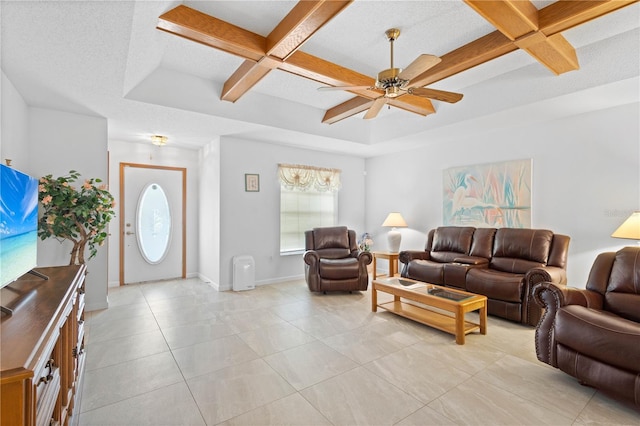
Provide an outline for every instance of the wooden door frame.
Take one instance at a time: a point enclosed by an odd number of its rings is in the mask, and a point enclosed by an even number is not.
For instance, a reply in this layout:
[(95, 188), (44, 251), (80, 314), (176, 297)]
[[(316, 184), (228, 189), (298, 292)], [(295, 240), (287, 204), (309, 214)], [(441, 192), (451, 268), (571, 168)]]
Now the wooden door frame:
[(119, 230), (119, 286), (124, 285), (124, 250), (125, 220), (125, 169), (133, 167), (138, 168), (162, 170), (174, 171), (178, 171), (182, 173), (182, 222), (181, 226), (182, 236), (182, 279), (186, 278), (186, 211), (187, 173), (187, 169), (180, 167), (163, 166), (135, 163), (121, 162), (119, 168), (119, 190), (120, 206), (119, 213), (120, 217)]

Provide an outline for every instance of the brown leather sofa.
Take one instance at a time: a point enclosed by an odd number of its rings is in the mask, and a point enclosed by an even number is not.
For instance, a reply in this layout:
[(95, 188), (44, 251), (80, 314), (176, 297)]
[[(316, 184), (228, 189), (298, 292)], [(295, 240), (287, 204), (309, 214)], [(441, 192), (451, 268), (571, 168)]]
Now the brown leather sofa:
[(615, 253), (606, 252), (598, 255), (591, 269), (585, 289), (562, 286), (547, 282), (537, 284), (534, 288), (534, 299), (545, 310), (542, 318), (536, 329), (535, 340), (538, 359), (578, 379), (581, 383), (598, 388), (614, 397), (629, 401), (640, 407), (640, 247), (627, 247)]
[(440, 285), (453, 287), (488, 297), (488, 313), (494, 315), (533, 326), (537, 324), (541, 314), (541, 308), (531, 300), (532, 286), (544, 280), (561, 284), (566, 283), (566, 265), (570, 237), (556, 234), (549, 230), (509, 228), (482, 228), (449, 226), (434, 229), (429, 232), (424, 251), (402, 251), (398, 258), (403, 265), (401, 276)]
[(315, 228), (309, 231), (305, 231), (305, 245), (306, 251), (303, 257), (305, 264), (305, 277), (310, 291), (314, 292), (339, 291), (366, 291), (368, 287), (368, 275), (367, 266), (372, 260), (372, 254), (368, 252), (358, 252), (355, 230), (350, 230), (346, 227), (333, 227)]

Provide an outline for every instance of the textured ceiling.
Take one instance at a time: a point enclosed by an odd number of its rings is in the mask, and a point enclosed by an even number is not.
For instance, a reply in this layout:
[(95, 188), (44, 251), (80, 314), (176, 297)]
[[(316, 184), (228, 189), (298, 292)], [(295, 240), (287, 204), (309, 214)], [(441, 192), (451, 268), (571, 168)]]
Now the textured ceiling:
[[(320, 123), (325, 111), (353, 96), (342, 92), (317, 92), (318, 83), (275, 69), (234, 104), (219, 100), (222, 85), (243, 60), (232, 55), (155, 29), (159, 16), (181, 2), (145, 1), (1, 1), (2, 69), (29, 105), (107, 117), (110, 139), (147, 143), (150, 133), (169, 134), (171, 144), (195, 149), (222, 135), (232, 135), (366, 156), (397, 150), (403, 140), (416, 139), (415, 135), (464, 135), (499, 124), (499, 115), (519, 111), (523, 120), (550, 119), (534, 113), (555, 99), (564, 107), (555, 109), (552, 118), (584, 111), (583, 105), (575, 111), (565, 106), (588, 99), (601, 87), (610, 87), (613, 98), (587, 104), (592, 109), (638, 101), (638, 77), (640, 66), (640, 8), (638, 3), (562, 33), (577, 50), (581, 69), (557, 77), (523, 51), (517, 51), (429, 86), (462, 93), (466, 96), (455, 106), (434, 101), (437, 113), (424, 118), (395, 108), (384, 109), (376, 120), (364, 121), (361, 114), (332, 125)], [(389, 66), (389, 45), (383, 32), (391, 26), (403, 31), (395, 44), (395, 66), (405, 66), (422, 53), (442, 55), (496, 29), (462, 1), (364, 1), (353, 2), (309, 39), (300, 50), (370, 76)], [(291, 1), (189, 1), (186, 5), (266, 37), (297, 2)], [(533, 1), (538, 9), (553, 2)]]

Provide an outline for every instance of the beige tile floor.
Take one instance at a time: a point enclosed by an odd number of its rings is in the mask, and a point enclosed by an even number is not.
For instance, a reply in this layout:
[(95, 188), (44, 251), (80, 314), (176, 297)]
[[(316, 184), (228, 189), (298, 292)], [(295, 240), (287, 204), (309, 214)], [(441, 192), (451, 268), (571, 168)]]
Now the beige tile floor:
[(87, 313), (87, 359), (80, 417), (80, 425), (429, 425), (590, 425), (601, 424), (640, 425), (640, 412), (579, 384), (573, 378), (536, 360), (532, 328), (490, 317), (487, 336), (468, 334), (465, 346), (456, 345), (452, 336), (385, 312), (371, 313), (369, 293), (311, 294), (303, 281), (284, 282), (243, 292), (220, 292), (196, 279), (123, 286), (109, 289), (110, 309)]

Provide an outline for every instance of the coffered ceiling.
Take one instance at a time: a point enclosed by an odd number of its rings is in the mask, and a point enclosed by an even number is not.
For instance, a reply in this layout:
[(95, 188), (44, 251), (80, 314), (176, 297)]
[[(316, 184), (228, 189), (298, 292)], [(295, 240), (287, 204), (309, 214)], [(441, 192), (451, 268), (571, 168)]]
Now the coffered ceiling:
[[(265, 51), (252, 58), (225, 43), (247, 48), (247, 42), (233, 37), (233, 28), (256, 34), (256, 40), (266, 40), (278, 25), (286, 27), (291, 11), (301, 7), (294, 1), (236, 1), (141, 2), (89, 1), (62, 2), (2, 1), (2, 70), (29, 104), (108, 118), (109, 138), (133, 142), (147, 142), (152, 133), (168, 134), (171, 144), (196, 149), (223, 134), (364, 156), (376, 155), (435, 140), (445, 140), (502, 126), (535, 122), (639, 101), (638, 77), (640, 66), (640, 8), (636, 2), (566, 2), (568, 8), (590, 3), (590, 7), (576, 13), (550, 1), (487, 2), (483, 1), (356, 1), (329, 4), (337, 10), (320, 23), (311, 19), (292, 24), (288, 28), (313, 27), (305, 41), (296, 36), (281, 43), (292, 51), (274, 54)], [(378, 72), (389, 67), (389, 44), (383, 32), (392, 27), (402, 30), (394, 46), (395, 66), (403, 68), (421, 54), (433, 54), (444, 61), (416, 79), (430, 88), (462, 93), (465, 97), (455, 104), (432, 100), (433, 112), (425, 116), (394, 107), (383, 108), (375, 120), (362, 120), (363, 112), (348, 108), (342, 120), (327, 120), (327, 114), (343, 103), (370, 103), (381, 94), (371, 90), (319, 92), (317, 87), (329, 85), (354, 85), (364, 78), (373, 83)], [(209, 28), (208, 38), (195, 42), (179, 35), (194, 22), (192, 17), (177, 19), (171, 15), (177, 6), (222, 24)], [(234, 75), (250, 80), (254, 60), (261, 60), (269, 69), (255, 85), (247, 84), (234, 93), (229, 88)], [(489, 36), (508, 48), (496, 53), (485, 41)], [(218, 36), (215, 48), (201, 43)], [(567, 22), (562, 13), (579, 22)], [(303, 62), (309, 58), (321, 64)]]

